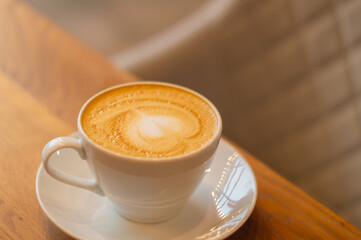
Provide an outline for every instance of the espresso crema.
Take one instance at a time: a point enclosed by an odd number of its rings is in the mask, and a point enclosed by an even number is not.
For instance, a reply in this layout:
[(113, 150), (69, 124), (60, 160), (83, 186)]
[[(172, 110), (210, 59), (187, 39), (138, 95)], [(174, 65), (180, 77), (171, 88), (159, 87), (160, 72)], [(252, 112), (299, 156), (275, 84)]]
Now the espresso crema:
[(136, 85), (122, 86), (102, 93), (90, 101), (83, 111), (81, 118), (82, 127), (87, 136), (98, 144), (111, 151), (135, 157), (156, 158), (165, 158), (189, 153), (200, 148), (212, 139), (216, 132), (218, 124), (216, 114), (211, 106), (201, 98), (194, 94), (185, 90), (166, 85), (142, 84)]

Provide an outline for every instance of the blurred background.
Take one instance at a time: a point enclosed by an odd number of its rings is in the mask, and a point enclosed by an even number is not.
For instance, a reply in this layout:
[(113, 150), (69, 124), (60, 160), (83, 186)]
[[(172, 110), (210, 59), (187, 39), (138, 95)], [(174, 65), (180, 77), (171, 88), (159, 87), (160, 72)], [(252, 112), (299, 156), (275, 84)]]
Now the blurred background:
[(177, 83), (197, 90), (212, 100), (221, 112), (224, 122), (224, 134), (263, 161), (269, 166), (359, 228), (361, 228), (361, 38), (361, 1), (355, 0), (175, 0), (52, 0), (25, 0), (32, 6), (50, 18), (81, 41), (107, 57), (119, 68), (126, 69), (142, 79)]

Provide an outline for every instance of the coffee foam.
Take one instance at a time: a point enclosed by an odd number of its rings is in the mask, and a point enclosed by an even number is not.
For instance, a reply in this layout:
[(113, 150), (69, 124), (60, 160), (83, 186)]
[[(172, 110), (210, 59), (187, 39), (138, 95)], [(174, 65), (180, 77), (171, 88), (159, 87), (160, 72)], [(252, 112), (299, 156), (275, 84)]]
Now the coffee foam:
[(85, 132), (90, 138), (98, 144), (112, 151), (127, 155), (138, 157), (158, 158), (175, 156), (185, 154), (193, 151), (199, 148), (208, 142), (214, 136), (216, 129), (217, 119), (215, 114), (211, 107), (199, 97), (183, 90), (166, 86), (149, 84), (151, 85), (138, 85), (126, 86), (108, 91), (98, 96), (89, 103), (82, 115), (82, 125)]
[(146, 138), (164, 138), (173, 134), (175, 135), (179, 134), (179, 133), (183, 128), (181, 120), (180, 120), (175, 117), (169, 116), (149, 116), (145, 114), (142, 114), (142, 116), (139, 121), (135, 122), (134, 126), (132, 127), (138, 128), (139, 134), (142, 136)]

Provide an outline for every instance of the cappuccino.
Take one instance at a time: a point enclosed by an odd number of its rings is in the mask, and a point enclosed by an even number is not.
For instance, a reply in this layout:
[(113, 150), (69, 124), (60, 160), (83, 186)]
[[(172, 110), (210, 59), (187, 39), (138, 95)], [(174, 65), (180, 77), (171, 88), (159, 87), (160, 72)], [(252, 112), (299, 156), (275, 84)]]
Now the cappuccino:
[(218, 123), (217, 116), (213, 108), (206, 100), (190, 91), (169, 85), (155, 84), (145, 84), (126, 85), (111, 89), (98, 95), (89, 102), (83, 111), (81, 118), (81, 125), (86, 135), (97, 144), (111, 151), (129, 156), (145, 158), (164, 158), (187, 154), (200, 148), (209, 142), (216, 134)]

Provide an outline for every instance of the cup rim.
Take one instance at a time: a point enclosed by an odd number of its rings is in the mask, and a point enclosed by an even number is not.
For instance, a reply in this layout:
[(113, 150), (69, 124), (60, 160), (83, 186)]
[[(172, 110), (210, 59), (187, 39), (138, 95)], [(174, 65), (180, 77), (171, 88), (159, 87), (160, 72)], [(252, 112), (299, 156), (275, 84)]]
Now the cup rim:
[[(186, 87), (171, 83), (162, 82), (156, 81), (138, 81), (136, 82), (132, 82), (119, 84), (105, 89), (97, 93), (88, 99), (83, 105), (78, 115), (77, 123), (78, 127), (78, 131), (92, 146), (97, 149), (105, 152), (111, 155), (119, 157), (123, 159), (127, 159), (137, 161), (152, 162), (156, 163), (163, 162), (178, 161), (183, 159), (187, 159), (196, 155), (202, 152), (208, 148), (214, 143), (219, 141), (222, 131), (222, 121), (221, 116), (218, 110), (213, 103), (201, 94), (193, 90)], [(180, 89), (193, 94), (200, 98), (209, 105), (217, 116), (217, 128), (216, 132), (210, 140), (205, 144), (201, 147), (191, 152), (185, 154), (168, 157), (160, 158), (138, 157), (133, 156), (120, 153), (112, 151), (98, 144), (89, 137), (87, 135), (84, 131), (82, 127), (81, 121), (82, 115), (85, 109), (92, 100), (104, 93), (112, 90), (118, 88), (129, 86), (130, 85), (158, 85), (167, 86)]]

